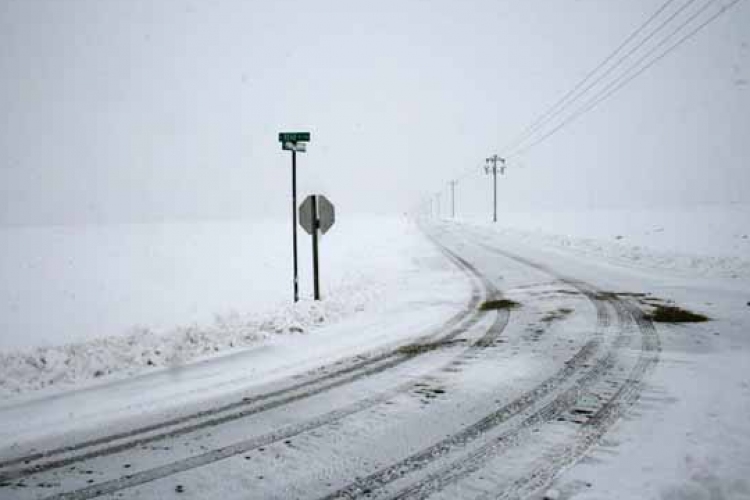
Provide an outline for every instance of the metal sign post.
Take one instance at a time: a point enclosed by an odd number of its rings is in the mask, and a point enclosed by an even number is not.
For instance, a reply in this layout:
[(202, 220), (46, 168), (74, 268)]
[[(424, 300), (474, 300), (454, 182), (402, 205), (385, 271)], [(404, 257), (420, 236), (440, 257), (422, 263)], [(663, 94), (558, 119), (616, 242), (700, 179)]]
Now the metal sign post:
[(298, 283), (298, 267), (297, 244), (297, 213), (296, 209), (297, 205), (296, 198), (296, 152), (306, 152), (306, 144), (310, 139), (310, 134), (307, 132), (297, 132), (293, 133), (279, 133), (279, 140), (282, 144), (282, 149), (292, 151), (292, 202), (293, 224), (293, 278), (294, 302), (298, 302), (299, 298)]
[(292, 185), (293, 229), (293, 288), (294, 300), (295, 304), (299, 300), (298, 279), (298, 258), (297, 241), (296, 205), (296, 151), (292, 149)]
[(312, 246), (313, 268), (313, 282), (314, 300), (320, 300), (319, 273), (318, 244), (318, 237), (319, 219), (317, 215), (318, 211), (317, 202), (317, 196), (312, 196), (312, 213), (314, 214), (312, 222)]
[(299, 211), (300, 224), (312, 237), (313, 273), (313, 282), (314, 300), (320, 300), (319, 267), (318, 231), (324, 234), (332, 227), (335, 221), (335, 209), (332, 203), (323, 195), (308, 195), (300, 206)]

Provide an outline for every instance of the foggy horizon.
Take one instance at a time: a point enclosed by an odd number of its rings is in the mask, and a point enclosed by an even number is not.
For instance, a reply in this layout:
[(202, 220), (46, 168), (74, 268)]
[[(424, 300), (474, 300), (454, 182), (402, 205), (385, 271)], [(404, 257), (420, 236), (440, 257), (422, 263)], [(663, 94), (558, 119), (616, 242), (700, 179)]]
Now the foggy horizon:
[[(277, 141), (279, 131), (311, 131), (312, 139), (298, 161), (298, 193), (325, 192), (337, 205), (341, 213), (403, 213), (436, 192), (447, 193), (447, 182), (475, 169), (456, 189), (464, 210), (474, 213), (491, 199), (491, 186), (482, 169), (485, 157), (498, 152), (563, 95), (657, 9), (662, 2), (544, 2), (379, 2), (375, 4), (228, 1), (208, 4), (178, 2), (24, 1), (0, 1), (0, 109), (6, 118), (0, 140), (0, 225), (25, 225), (147, 222), (288, 217), (290, 198), (290, 158)], [(742, 1), (620, 91), (520, 157), (511, 160), (498, 185), (501, 210), (668, 206), (750, 202), (747, 133), (750, 128), (750, 7)]]

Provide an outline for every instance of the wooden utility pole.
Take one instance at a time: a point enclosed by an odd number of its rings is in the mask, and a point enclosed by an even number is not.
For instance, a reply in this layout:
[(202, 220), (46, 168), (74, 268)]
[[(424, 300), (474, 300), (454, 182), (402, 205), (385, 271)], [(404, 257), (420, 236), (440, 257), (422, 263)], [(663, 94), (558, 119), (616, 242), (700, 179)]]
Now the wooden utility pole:
[(498, 162), (502, 163), (499, 169), (501, 174), (503, 174), (505, 169), (505, 159), (495, 154), (487, 159), (486, 157), (485, 173), (489, 174), (492, 173), (493, 177), (493, 222), (497, 222), (497, 184)]

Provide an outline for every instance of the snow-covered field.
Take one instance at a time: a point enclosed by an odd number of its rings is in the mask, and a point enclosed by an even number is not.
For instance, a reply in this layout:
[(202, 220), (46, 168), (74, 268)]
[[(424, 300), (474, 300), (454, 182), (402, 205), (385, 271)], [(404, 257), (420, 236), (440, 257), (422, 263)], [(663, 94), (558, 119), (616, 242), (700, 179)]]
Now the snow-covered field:
[(233, 352), (278, 334), (303, 334), (363, 312), (381, 311), (421, 293), (432, 298), (431, 281), (445, 276), (426, 273), (424, 260), (436, 259), (437, 251), (405, 219), (381, 217), (342, 218), (321, 240), (322, 302), (311, 301), (312, 288), (310, 236), (299, 229), (300, 303), (292, 304), (291, 228), (288, 221), (190, 223), (98, 226), (0, 228), (0, 399), (31, 390), (67, 388), (92, 379), (128, 376), (163, 367), (173, 367), (220, 353)]
[[(242, 390), (277, 383), (370, 350), (399, 345), (439, 325), (467, 303), (471, 288), (466, 276), (453, 267), (410, 221), (399, 218), (364, 218), (341, 221), (323, 241), (324, 301), (310, 301), (309, 239), (301, 232), (303, 302), (290, 305), (289, 225), (275, 222), (76, 228), (4, 228), (1, 272), (3, 347), (0, 374), (2, 388), (0, 443), (8, 454), (40, 442), (43, 449), (81, 436), (107, 434), (112, 426), (154, 422), (211, 400), (228, 402)], [(443, 390), (439, 403), (455, 413), (453, 421), (441, 410), (434, 430), (420, 412), (427, 433), (462, 432), (465, 404), (480, 387), (509, 383), (515, 389), (514, 375), (542, 370), (569, 346), (555, 347), (566, 334), (581, 341), (590, 332), (585, 311), (533, 338), (541, 303), (554, 311), (570, 298), (539, 298), (538, 290), (560, 286), (548, 276), (492, 253), (492, 249), (505, 250), (606, 291), (645, 294), (708, 315), (712, 321), (693, 325), (658, 325), (659, 361), (639, 385), (640, 397), (575, 465), (564, 456), (528, 466), (558, 470), (548, 492), (550, 498), (611, 499), (750, 499), (750, 422), (749, 327), (750, 321), (750, 208), (735, 205), (663, 210), (619, 210), (501, 215), (498, 225), (475, 219), (435, 222), (437, 230), (508, 297), (523, 303), (503, 334), (516, 348), (498, 347), (498, 355), (508, 356), (503, 377), (496, 378), (497, 359), (488, 357), (465, 363), (466, 374), (476, 362), (478, 378), (460, 391)], [(391, 433), (389, 418), (406, 424), (411, 411), (421, 412), (420, 406), (393, 404), (391, 418), (380, 412), (349, 419), (351, 437), (366, 441), (363, 422)], [(415, 375), (397, 370), (360, 381), (375, 393)], [(357, 398), (363, 389), (353, 382), (318, 403), (323, 411)], [(337, 442), (338, 429), (328, 441), (326, 431), (300, 438), (303, 444), (279, 453), (300, 453)], [(514, 470), (500, 454), (486, 468), (501, 481)], [(428, 379), (449, 387), (463, 376), (453, 369), (431, 374)], [(575, 427), (551, 424), (544, 429), (552, 444)], [(293, 408), (283, 418), (301, 418), (317, 404), (300, 400), (301, 413)], [(162, 484), (144, 487), (127, 491), (150, 499)], [(543, 344), (554, 350), (542, 361), (533, 356)], [(480, 398), (475, 410), (487, 411), (493, 404)], [(418, 433), (401, 437), (422, 448)], [(20, 332), (24, 342), (10, 343), (10, 332)], [(282, 477), (277, 486), (303, 487)], [(489, 328), (490, 315), (471, 328)], [(465, 482), (473, 488), (486, 484), (470, 477)], [(638, 349), (623, 349), (625, 363)], [(288, 456), (291, 471), (304, 471)], [(466, 489), (466, 497), (474, 498), (478, 490)], [(199, 475), (181, 478), (190, 485)], [(24, 488), (11, 490), (23, 498)], [(352, 447), (337, 452), (356, 453)]]
[[(180, 366), (195, 360), (257, 344), (272, 335), (304, 333), (364, 311), (387, 307), (420, 287), (413, 277), (420, 274), (420, 261), (435, 254), (415, 228), (401, 218), (361, 217), (341, 220), (322, 240), (321, 269), (324, 301), (311, 301), (310, 237), (299, 230), (301, 303), (291, 304), (291, 268), (290, 229), (287, 221), (175, 223), (101, 226), (10, 227), (0, 228), (0, 398), (39, 389), (61, 390), (93, 379), (128, 376), (162, 367)], [(469, 225), (490, 228), (504, 236), (534, 247), (558, 250), (647, 272), (651, 269), (687, 276), (729, 279), (746, 284), (750, 278), (750, 205), (713, 205), (676, 209), (572, 211), (525, 213), (501, 213), (497, 225), (475, 217), (462, 220)]]
[(503, 234), (536, 247), (560, 249), (633, 268), (654, 269), (690, 276), (723, 277), (745, 281), (750, 280), (750, 205), (742, 204), (706, 205), (675, 207), (654, 207), (646, 209), (615, 209), (521, 212), (499, 212), (497, 224), (487, 223), (487, 217), (467, 217), (462, 220), (470, 224), (491, 227)]

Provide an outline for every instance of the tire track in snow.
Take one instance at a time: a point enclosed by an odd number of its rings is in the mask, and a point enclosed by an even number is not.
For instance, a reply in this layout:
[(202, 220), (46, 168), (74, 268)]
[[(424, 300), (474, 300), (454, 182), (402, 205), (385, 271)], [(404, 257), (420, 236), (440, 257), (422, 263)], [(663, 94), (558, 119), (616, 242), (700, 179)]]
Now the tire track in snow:
[[(605, 304), (615, 308), (620, 325), (619, 331), (612, 348), (588, 370), (588, 361), (594, 354), (597, 341), (591, 341), (564, 368), (531, 391), (457, 433), (373, 474), (360, 479), (324, 497), (324, 500), (361, 497), (374, 498), (392, 482), (423, 469), (439, 459), (461, 451), (469, 443), (479, 439), (492, 429), (534, 407), (535, 403), (551, 395), (567, 381), (573, 379), (579, 373), (585, 374), (551, 401), (466, 457), (462, 456), (455, 461), (391, 496), (385, 495), (390, 498), (425, 498), (480, 469), (492, 457), (518, 442), (517, 438), (525, 429), (555, 420), (566, 410), (574, 407), (580, 396), (604, 378), (615, 365), (617, 351), (626, 341), (626, 323), (634, 320), (641, 332), (642, 340), (639, 361), (614, 396), (608, 400), (591, 420), (591, 428), (598, 429), (598, 433), (588, 433), (599, 437), (608, 427), (602, 422), (613, 422), (621, 412), (614, 408), (620, 409), (637, 394), (642, 378), (657, 359), (652, 353), (658, 352), (658, 339), (654, 326), (644, 318), (639, 309), (582, 281), (562, 276), (548, 267), (472, 239), (473, 244), (547, 274), (577, 289), (597, 307), (599, 331), (609, 324)], [(526, 477), (529, 481), (539, 481), (542, 476), (540, 470), (532, 470)], [(589, 440), (577, 440), (577, 444), (593, 442)], [(550, 479), (559, 468), (550, 471)], [(596, 415), (609, 415), (606, 419)], [(519, 481), (519, 488), (526, 483)]]
[[(600, 361), (570, 388), (515, 426), (477, 449), (432, 473), (427, 477), (389, 497), (393, 499), (424, 499), (452, 484), (484, 468), (490, 460), (511, 448), (523, 445), (523, 434), (534, 428), (556, 421), (575, 408), (581, 396), (591, 393), (593, 389), (610, 375), (616, 364), (616, 348)], [(487, 494), (478, 498), (521, 498), (544, 486), (571, 460), (564, 462), (549, 457), (572, 456), (578, 457), (601, 436), (620, 414), (626, 403), (637, 395), (643, 375), (654, 360), (649, 351), (642, 350), (638, 362), (627, 378), (615, 377), (623, 382), (614, 395), (609, 399), (582, 424), (586, 430), (578, 433), (577, 439), (556, 448), (547, 459), (539, 460), (540, 465), (525, 472), (523, 476), (499, 491)], [(618, 316), (623, 308), (618, 303)]]
[[(571, 388), (515, 427), (498, 436), (471, 453), (433, 472), (429, 476), (389, 497), (397, 499), (419, 499), (426, 498), (450, 485), (484, 468), (491, 459), (512, 447), (523, 445), (523, 440), (519, 438), (525, 431), (561, 419), (566, 412), (574, 411), (581, 395), (595, 393), (599, 384), (600, 394), (609, 392), (601, 390), (601, 384), (619, 383), (619, 388), (595, 408), (586, 408), (581, 426), (574, 440), (553, 447), (519, 478), (495, 491), (477, 497), (518, 499), (532, 494), (549, 484), (558, 472), (576, 461), (596, 442), (637, 398), (646, 375), (657, 363), (660, 344), (656, 330), (652, 322), (646, 319), (638, 307), (613, 295), (599, 292), (599, 296), (604, 298), (616, 309), (621, 328), (612, 351)], [(626, 377), (611, 373), (615, 365), (617, 350), (625, 346), (627, 338), (625, 327), (633, 322), (640, 333), (641, 343), (637, 361)], [(491, 251), (548, 273), (554, 273), (548, 267), (483, 243), (475, 242)]]
[[(394, 367), (421, 354), (399, 354), (400, 346), (384, 352), (365, 353), (337, 363), (331, 371), (277, 390), (244, 398), (234, 402), (130, 430), (9, 459), (0, 462), (0, 482), (5, 482), (33, 474), (70, 465), (77, 462), (125, 450), (192, 432), (270, 410), (341, 386)], [(443, 255), (468, 276), (472, 284), (471, 296), (466, 306), (447, 320), (443, 325), (433, 328), (432, 332), (417, 339), (416, 342), (438, 342), (450, 340), (475, 324), (479, 318), (476, 309), (482, 300), (497, 293), (494, 286), (470, 264), (456, 255), (438, 246)], [(83, 451), (81, 454), (35, 464), (39, 461)], [(1, 471), (10, 467), (23, 464), (21, 468)], [(334, 368), (342, 363), (344, 367)], [(447, 330), (449, 334), (441, 334)]]
[[(400, 461), (344, 487), (322, 498), (321, 500), (347, 499), (363, 497), (377, 497), (378, 491), (392, 482), (419, 471), (441, 458), (463, 449), (467, 444), (482, 437), (489, 431), (529, 410), (542, 399), (552, 394), (586, 367), (601, 345), (599, 340), (588, 341), (563, 368), (530, 391), (515, 399), (461, 431), (446, 438)], [(609, 314), (598, 299), (593, 299), (597, 308), (597, 330), (601, 331), (610, 324)]]
[[(393, 389), (296, 425), (289, 426), (283, 429), (171, 463), (72, 491), (44, 497), (48, 499), (87, 499), (115, 492), (215, 462), (313, 430), (382, 403), (401, 393), (410, 391), (426, 377), (421, 377)], [(481, 299), (498, 294), (495, 287), (468, 262), (438, 243), (438, 248), (446, 257), (474, 280), (481, 282), (481, 290), (475, 284), (469, 306), (459, 313), (462, 317), (451, 326), (452, 330), (439, 336), (424, 336), (418, 340), (438, 342), (450, 341), (479, 322), (487, 313), (477, 307)], [(106, 455), (117, 453), (149, 442), (170, 438), (258, 413), (254, 411), (240, 415), (232, 414), (160, 434), (113, 446), (100, 450), (27, 468), (23, 476), (19, 475), (11, 479), (19, 478)], [(418, 356), (419, 354), (397, 354), (398, 348), (393, 354), (397, 358), (364, 372), (359, 372), (342, 381), (335, 381), (323, 388), (287, 398), (297, 401), (366, 376), (374, 375)], [(489, 347), (506, 327), (510, 316), (507, 310), (496, 311), (495, 321), (487, 331), (458, 357), (471, 357), (475, 351)], [(284, 400), (275, 404), (274, 408), (293, 401)], [(266, 405), (262, 411), (272, 409)]]
[(490, 498), (497, 499), (515, 499), (524, 497), (549, 485), (558, 473), (578, 461), (592, 446), (596, 444), (627, 408), (636, 402), (640, 394), (645, 376), (658, 364), (661, 345), (657, 332), (652, 322), (644, 317), (642, 310), (628, 300), (623, 300), (622, 304), (642, 332), (642, 348), (638, 361), (630, 373), (626, 383), (595, 413), (583, 423), (574, 441), (553, 447), (536, 466), (502, 490), (481, 496), (482, 500)]

